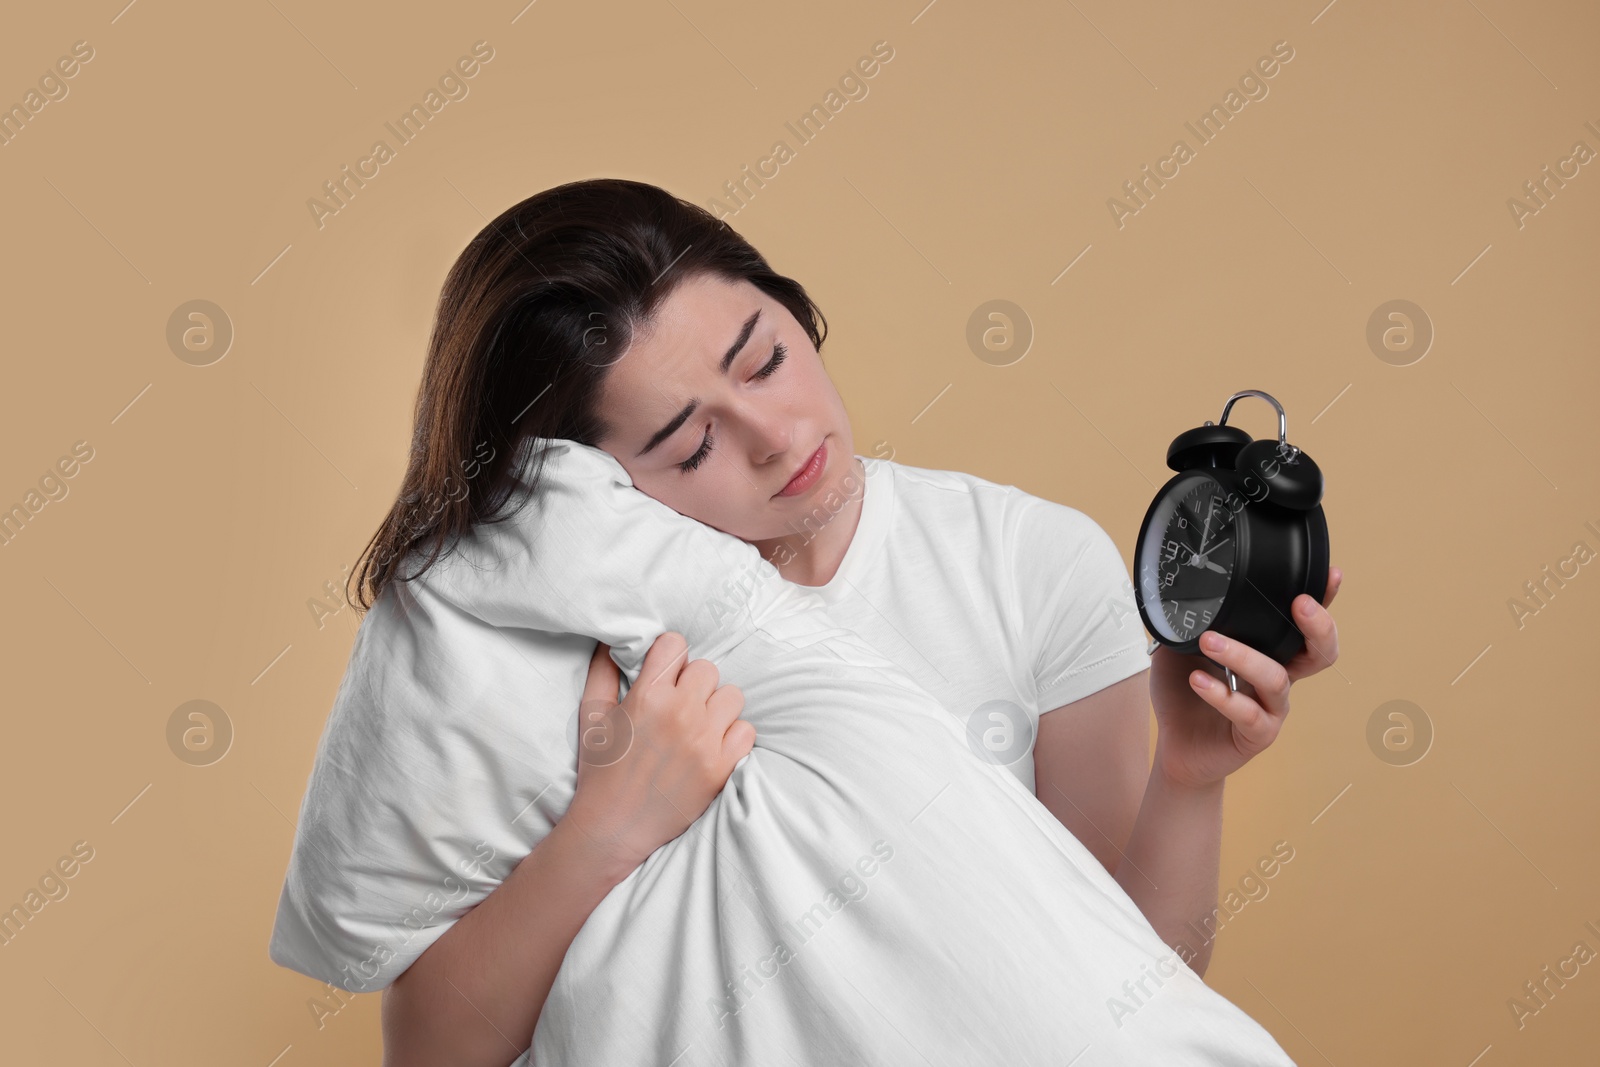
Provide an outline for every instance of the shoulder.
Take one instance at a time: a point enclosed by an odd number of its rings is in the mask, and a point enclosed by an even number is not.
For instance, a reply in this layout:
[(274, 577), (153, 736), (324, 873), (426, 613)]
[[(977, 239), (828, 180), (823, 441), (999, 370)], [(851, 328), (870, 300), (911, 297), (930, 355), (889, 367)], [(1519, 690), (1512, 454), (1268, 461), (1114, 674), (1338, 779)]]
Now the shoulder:
[(953, 497), (984, 498), (996, 492), (1002, 493), (1011, 491), (1014, 487), (996, 483), (962, 471), (920, 467), (906, 464), (888, 458), (863, 456), (863, 460), (869, 471), (881, 471), (893, 479), (897, 487), (903, 487), (916, 494)]
[(886, 517), (887, 538), (900, 553), (940, 559), (962, 571), (990, 569), (1007, 561), (1011, 553), (1015, 489), (966, 472), (918, 467), (881, 459), (868, 475), (869, 494), (882, 489), (880, 510)]
[(1085, 548), (1103, 549), (1112, 539), (1096, 520), (1080, 509), (1032, 494), (1014, 485), (993, 481), (967, 472), (917, 467), (881, 458), (864, 457), (870, 470), (875, 466), (894, 483), (896, 510), (911, 510), (922, 516), (933, 515), (946, 520), (965, 518), (1027, 563), (1044, 553), (1059, 564), (1065, 555), (1074, 558)]
[(1112, 537), (1098, 521), (1084, 511), (1072, 506), (1036, 496), (1017, 489), (1013, 504), (1013, 524), (1014, 544), (1019, 555), (1033, 559), (1048, 560), (1054, 569), (1071, 568), (1087, 558), (1101, 565), (1110, 557), (1121, 557)]
[(988, 573), (994, 592), (1023, 618), (1034, 616), (1064, 595), (1076, 599), (1104, 596), (1108, 591), (1130, 588), (1127, 568), (1115, 540), (1092, 516), (1078, 508), (1032, 494), (1016, 486), (959, 471), (914, 467), (880, 458), (868, 484), (893, 486), (884, 495), (892, 498), (891, 538), (898, 548), (960, 561), (960, 567)]
[(965, 516), (977, 520), (1000, 521), (1015, 510), (1015, 497), (1022, 492), (1013, 486), (994, 482), (966, 472), (913, 466), (882, 458), (867, 458), (869, 482), (876, 477), (891, 485), (896, 510), (913, 510), (920, 513), (942, 513), (947, 516)]

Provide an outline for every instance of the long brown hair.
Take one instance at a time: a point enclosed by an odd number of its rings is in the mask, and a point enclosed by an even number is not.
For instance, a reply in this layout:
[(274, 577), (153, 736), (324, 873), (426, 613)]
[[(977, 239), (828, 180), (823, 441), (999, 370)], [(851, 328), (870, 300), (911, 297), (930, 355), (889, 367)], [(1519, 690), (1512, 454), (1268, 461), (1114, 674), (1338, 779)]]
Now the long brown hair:
[[(764, 257), (724, 221), (654, 185), (605, 177), (568, 183), (535, 194), (503, 212), (472, 239), (451, 267), (442, 288), (416, 403), (410, 459), (396, 501), (359, 558), (351, 576), (359, 611), (368, 610), (391, 580), (409, 581), (419, 577), (462, 535), (476, 524), (509, 518), (519, 446), (529, 437), (566, 439), (592, 445), (609, 434), (596, 410), (604, 377), (667, 297), (683, 282), (705, 274), (752, 283), (790, 311), (820, 351), (827, 329), (823, 314), (798, 282), (773, 272)], [(426, 552), (412, 574), (398, 572)], [(536, 488), (540, 471), (532, 468), (525, 477)]]

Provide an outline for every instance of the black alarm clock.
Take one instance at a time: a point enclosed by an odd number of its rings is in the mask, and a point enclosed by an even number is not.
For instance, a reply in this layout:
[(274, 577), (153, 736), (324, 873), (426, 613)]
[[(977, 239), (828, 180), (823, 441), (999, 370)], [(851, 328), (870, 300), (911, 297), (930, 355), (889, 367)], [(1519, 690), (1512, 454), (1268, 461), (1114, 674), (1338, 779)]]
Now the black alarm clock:
[[(1247, 390), (1230, 395), (1218, 420), (1183, 432), (1169, 446), (1166, 464), (1178, 473), (1159, 489), (1141, 524), (1134, 555), (1136, 601), (1143, 622), (1152, 637), (1151, 650), (1161, 643), (1184, 655), (1200, 653), (1199, 635), (1209, 628), (1285, 663), (1304, 647), (1304, 637), (1291, 618), (1291, 604), (1303, 592), (1322, 602), (1329, 568), (1329, 536), (1321, 501), (1324, 485), (1321, 471), (1309, 456), (1286, 441), (1287, 421), (1283, 407), (1266, 392)], [(1278, 415), (1278, 440), (1253, 440), (1245, 431), (1225, 424), (1234, 402), (1249, 395), (1271, 402)], [(1238, 690), (1237, 678), (1225, 668), (1231, 692)]]

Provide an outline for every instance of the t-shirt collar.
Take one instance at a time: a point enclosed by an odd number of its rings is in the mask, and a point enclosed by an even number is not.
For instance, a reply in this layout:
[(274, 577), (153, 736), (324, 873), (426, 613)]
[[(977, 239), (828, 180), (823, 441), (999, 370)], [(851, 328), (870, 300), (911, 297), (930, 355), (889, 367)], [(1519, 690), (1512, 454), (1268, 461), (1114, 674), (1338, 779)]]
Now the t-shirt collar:
[(858, 456), (864, 468), (865, 478), (862, 489), (861, 513), (850, 544), (834, 576), (824, 585), (810, 588), (828, 602), (834, 602), (853, 590), (853, 585), (859, 585), (859, 576), (874, 563), (883, 542), (894, 503), (894, 482), (889, 462), (879, 457)]

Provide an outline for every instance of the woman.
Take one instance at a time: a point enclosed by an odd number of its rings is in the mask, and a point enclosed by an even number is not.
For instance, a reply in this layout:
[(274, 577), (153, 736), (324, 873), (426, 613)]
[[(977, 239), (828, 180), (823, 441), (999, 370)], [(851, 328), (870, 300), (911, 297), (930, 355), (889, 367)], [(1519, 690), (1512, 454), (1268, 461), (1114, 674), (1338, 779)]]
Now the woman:
[[(1332, 569), (1324, 605), (1302, 596), (1294, 608), (1309, 648), (1285, 668), (1245, 647), (1211, 653), (1246, 683), (1231, 695), (1200, 657), (1146, 656), (1121, 559), (1106, 533), (1080, 512), (957, 472), (924, 471), (857, 455), (845, 408), (820, 361), (826, 321), (798, 283), (779, 275), (725, 223), (649, 184), (601, 179), (552, 188), (508, 210), (469, 245), (446, 279), (420, 392), (412, 459), (399, 498), (355, 575), (364, 608), (392, 581), (417, 577), (458, 534), (504, 513), (515, 446), (529, 436), (570, 439), (604, 449), (626, 469), (636, 487), (683, 514), (755, 545), (786, 580), (817, 589), (835, 617), (915, 675), (970, 727), (977, 752), (1007, 765), (1113, 874), (1165, 940), (1202, 974), (1210, 949), (1193, 936), (1216, 907), (1223, 779), (1274, 740), (1288, 709), (1288, 684), (1334, 662), (1338, 635), (1327, 610), (1341, 577)], [(567, 814), (489, 897), (457, 921), (384, 994), (386, 1063), (505, 1063), (527, 1045), (567, 948), (595, 905), (638, 864), (704, 812), (755, 738), (733, 686), (715, 688), (714, 663), (682, 663), (684, 639), (666, 633), (650, 654), (671, 663), (670, 700), (645, 703), (635, 687), (622, 702), (636, 741), (616, 763), (580, 761), (578, 789)], [(601, 645), (593, 658), (583, 701), (615, 705), (619, 674)], [(1150, 767), (1147, 718), (1152, 696), (1159, 725), (1155, 763)]]

